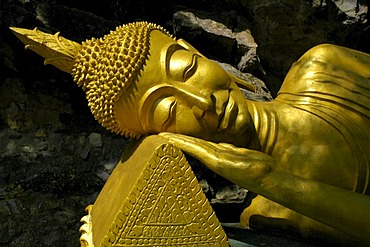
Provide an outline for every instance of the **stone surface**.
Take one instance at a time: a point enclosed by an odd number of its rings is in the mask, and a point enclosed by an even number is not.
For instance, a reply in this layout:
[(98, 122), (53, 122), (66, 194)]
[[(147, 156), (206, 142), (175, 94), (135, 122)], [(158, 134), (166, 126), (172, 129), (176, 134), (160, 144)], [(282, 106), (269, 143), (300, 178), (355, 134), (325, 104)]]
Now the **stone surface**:
[(98, 133), (91, 133), (88, 138), (89, 138), (89, 143), (94, 147), (100, 147), (102, 146), (102, 142), (101, 135)]
[[(250, 1), (245, 1), (245, 9), (247, 13), (253, 21), (253, 25), (251, 29), (258, 45), (258, 54), (261, 60), (261, 64), (268, 74), (263, 78), (269, 88), (275, 96), (284, 77), (293, 62), (297, 60), (303, 53), (313, 46), (322, 43), (333, 43), (370, 52), (368, 44), (370, 36), (370, 31), (364, 21), (368, 19), (367, 7), (363, 1), (344, 0), (338, 1), (333, 0), (323, 1), (315, 1), (263, 0), (265, 1), (254, 0)], [(345, 8), (348, 5), (354, 6), (357, 2), (360, 11), (354, 13), (352, 12), (350, 16)], [(355, 20), (352, 16), (356, 16)]]
[[(243, 72), (252, 72), (260, 66), (256, 48), (258, 46), (255, 42), (253, 36), (248, 28), (238, 31), (234, 31), (218, 20), (224, 17), (228, 19), (233, 18), (236, 12), (231, 12), (223, 13), (223, 17), (218, 15), (202, 11), (195, 12), (185, 11), (179, 11), (174, 14), (174, 34), (179, 37), (184, 36), (186, 37), (188, 42), (192, 44), (198, 44), (196, 47), (201, 53), (208, 57), (218, 59), (222, 61), (238, 67)], [(210, 43), (214, 44), (211, 46), (208, 44)], [(244, 21), (245, 25), (249, 25)]]
[(221, 63), (217, 61), (213, 61), (217, 63), (225, 70), (239, 78), (240, 78), (246, 81), (250, 84), (256, 87), (255, 93), (248, 90), (242, 90), (243, 93), (246, 98), (251, 100), (258, 101), (269, 101), (273, 99), (269, 90), (266, 86), (265, 83), (256, 77), (249, 73), (244, 73), (238, 70), (234, 67), (229, 64), (225, 63)]

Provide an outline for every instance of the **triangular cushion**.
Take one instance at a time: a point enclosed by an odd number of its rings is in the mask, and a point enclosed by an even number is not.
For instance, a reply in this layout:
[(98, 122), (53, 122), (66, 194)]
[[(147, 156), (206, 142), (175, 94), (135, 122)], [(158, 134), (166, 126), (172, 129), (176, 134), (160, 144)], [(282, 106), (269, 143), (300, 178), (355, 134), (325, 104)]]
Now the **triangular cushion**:
[(214, 212), (202, 191), (182, 151), (157, 136), (146, 137), (138, 146), (128, 148), (121, 161), (117, 166), (99, 195), (92, 209), (91, 217), (92, 223), (92, 234), (94, 246), (224, 246), (229, 246), (224, 232)]

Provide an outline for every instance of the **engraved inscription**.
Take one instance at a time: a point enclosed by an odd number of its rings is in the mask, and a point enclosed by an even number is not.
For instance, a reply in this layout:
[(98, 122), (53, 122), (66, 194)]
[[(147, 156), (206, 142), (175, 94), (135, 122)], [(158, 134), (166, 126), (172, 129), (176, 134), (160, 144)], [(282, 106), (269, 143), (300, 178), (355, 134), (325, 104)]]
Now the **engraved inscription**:
[(228, 246), (226, 236), (210, 205), (202, 191), (193, 173), (182, 152), (177, 148), (169, 144), (164, 144), (158, 148), (151, 158), (141, 175), (134, 190), (130, 194), (115, 221), (109, 231), (109, 238), (105, 243), (112, 246), (149, 246), (168, 245), (197, 246)]

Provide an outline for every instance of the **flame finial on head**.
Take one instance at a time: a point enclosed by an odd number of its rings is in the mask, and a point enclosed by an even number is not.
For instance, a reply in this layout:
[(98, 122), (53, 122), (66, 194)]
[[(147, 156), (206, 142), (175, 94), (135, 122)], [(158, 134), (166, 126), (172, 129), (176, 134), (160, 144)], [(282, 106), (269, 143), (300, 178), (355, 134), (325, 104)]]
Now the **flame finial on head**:
[(55, 35), (42, 32), (36, 28), (32, 30), (25, 29), (21, 28), (12, 27), (10, 28), (17, 37), (25, 44), (25, 48), (33, 51), (45, 58), (44, 64), (51, 64), (64, 72), (71, 73), (73, 66), (75, 62), (75, 57), (78, 52), (81, 48), (80, 44), (62, 37), (58, 31)]

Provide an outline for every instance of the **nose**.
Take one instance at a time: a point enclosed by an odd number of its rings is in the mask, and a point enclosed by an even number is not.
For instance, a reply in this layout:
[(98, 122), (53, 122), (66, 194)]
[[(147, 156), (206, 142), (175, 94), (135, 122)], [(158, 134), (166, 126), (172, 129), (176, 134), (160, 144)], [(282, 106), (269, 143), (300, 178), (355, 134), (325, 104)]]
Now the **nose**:
[(228, 102), (229, 96), (229, 90), (220, 90), (213, 92), (212, 97), (211, 97), (217, 114), (219, 117), (222, 113), (223, 114), (225, 108)]
[(200, 112), (203, 112), (211, 109), (213, 105), (213, 103), (210, 92), (206, 90), (199, 91), (199, 88), (191, 86), (191, 85), (182, 84), (175, 88), (178, 92), (177, 96), (178, 95), (182, 98), (183, 98), (184, 102), (187, 102), (193, 110), (196, 109), (195, 111), (199, 113), (195, 114), (195, 115), (199, 115)]
[(182, 84), (175, 88), (178, 90), (178, 94), (190, 107), (193, 112), (194, 116), (199, 119), (204, 117), (206, 112), (212, 113), (216, 112), (217, 116), (221, 116), (223, 113), (226, 106), (228, 102), (229, 94), (229, 90), (223, 90), (211, 91), (208, 89), (199, 90), (199, 88), (190, 85)]

